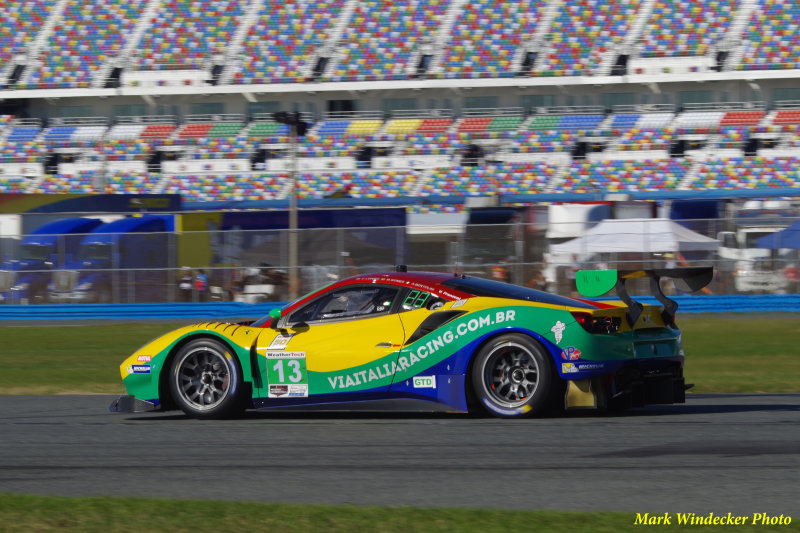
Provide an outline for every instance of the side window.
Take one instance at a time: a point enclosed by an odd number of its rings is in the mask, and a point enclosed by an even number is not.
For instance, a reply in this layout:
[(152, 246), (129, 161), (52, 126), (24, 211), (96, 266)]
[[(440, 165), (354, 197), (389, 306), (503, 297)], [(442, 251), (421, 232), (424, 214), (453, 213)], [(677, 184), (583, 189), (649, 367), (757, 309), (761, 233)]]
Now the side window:
[(400, 289), (370, 285), (366, 287), (349, 287), (332, 292), (311, 303), (292, 314), (289, 319), (290, 323), (358, 317), (388, 313)]

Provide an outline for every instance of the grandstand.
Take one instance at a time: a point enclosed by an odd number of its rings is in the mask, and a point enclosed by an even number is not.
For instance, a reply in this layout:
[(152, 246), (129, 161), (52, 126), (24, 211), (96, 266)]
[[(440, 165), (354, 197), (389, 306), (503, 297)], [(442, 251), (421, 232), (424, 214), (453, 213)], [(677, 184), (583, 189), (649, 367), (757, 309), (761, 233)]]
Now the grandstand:
[[(307, 200), (346, 197), (368, 204), (398, 203), (463, 206), (469, 197), (516, 203), (617, 194), (654, 198), (694, 195), (795, 195), (800, 187), (800, 47), (796, 22), (800, 1), (608, 0), (399, 0), (286, 0), (148, 0), (140, 3), (115, 0), (12, 0), (0, 6), (5, 25), (0, 30), (0, 193), (179, 193), (187, 201), (278, 202), (294, 194)], [(302, 111), (310, 130), (294, 145), (287, 125), (272, 120), (276, 111)]]

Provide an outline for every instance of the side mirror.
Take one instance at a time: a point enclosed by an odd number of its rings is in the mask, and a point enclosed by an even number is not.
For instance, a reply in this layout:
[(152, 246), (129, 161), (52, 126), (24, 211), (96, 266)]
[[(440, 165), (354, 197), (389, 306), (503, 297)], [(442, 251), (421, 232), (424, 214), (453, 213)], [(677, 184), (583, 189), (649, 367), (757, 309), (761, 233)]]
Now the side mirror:
[(274, 308), (269, 311), (269, 316), (274, 319), (280, 319), (282, 315), (281, 310), (280, 308)]

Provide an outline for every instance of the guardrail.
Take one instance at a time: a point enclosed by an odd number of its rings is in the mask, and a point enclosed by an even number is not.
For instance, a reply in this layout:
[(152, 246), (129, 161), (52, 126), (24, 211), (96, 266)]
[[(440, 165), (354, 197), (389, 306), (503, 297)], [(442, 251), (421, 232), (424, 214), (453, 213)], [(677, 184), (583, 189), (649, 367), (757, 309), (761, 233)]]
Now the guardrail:
[[(134, 304), (112, 304), (6, 305), (0, 306), (0, 321), (73, 320), (120, 320), (135, 321), (141, 319), (209, 319), (222, 320), (234, 318), (256, 318), (267, 315), (271, 309), (284, 306), (285, 302), (272, 302), (257, 304), (250, 304), (234, 302), (214, 302), (210, 303)], [(800, 294), (788, 294), (786, 295), (718, 295), (676, 296), (670, 297), (678, 302), (678, 313), (766, 312), (800, 312)], [(657, 300), (653, 297), (634, 297), (642, 303), (658, 305)]]

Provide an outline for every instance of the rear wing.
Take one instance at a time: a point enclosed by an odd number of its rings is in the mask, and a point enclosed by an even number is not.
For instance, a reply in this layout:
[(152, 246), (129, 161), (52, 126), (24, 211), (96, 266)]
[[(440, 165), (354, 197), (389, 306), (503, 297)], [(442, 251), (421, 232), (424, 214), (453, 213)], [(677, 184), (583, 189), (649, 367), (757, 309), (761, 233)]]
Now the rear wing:
[(627, 320), (631, 326), (636, 322), (643, 310), (643, 305), (633, 300), (627, 290), (626, 285), (626, 280), (646, 277), (650, 279), (650, 289), (659, 302), (663, 305), (662, 318), (665, 324), (673, 324), (678, 305), (676, 301), (669, 298), (663, 293), (660, 283), (662, 278), (671, 278), (677, 290), (683, 292), (695, 292), (708, 285), (713, 277), (713, 267), (681, 267), (677, 268), (651, 269), (622, 271), (616, 270), (581, 270), (576, 273), (576, 286), (579, 293), (587, 297), (596, 297), (601, 296), (614, 288), (618, 297), (628, 306)]

